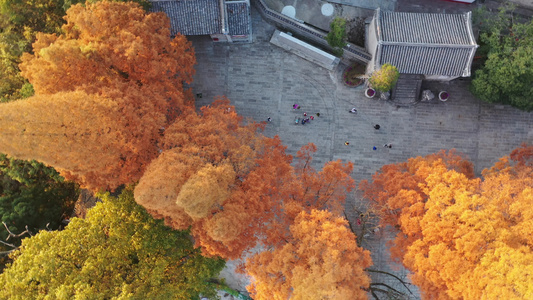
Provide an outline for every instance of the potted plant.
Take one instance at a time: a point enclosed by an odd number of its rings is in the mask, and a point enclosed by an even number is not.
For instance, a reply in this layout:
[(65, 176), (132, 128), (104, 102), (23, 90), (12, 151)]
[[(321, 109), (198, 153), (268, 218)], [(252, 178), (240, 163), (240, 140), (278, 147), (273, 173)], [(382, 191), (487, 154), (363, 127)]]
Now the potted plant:
[(376, 92), (376, 90), (370, 87), (365, 90), (365, 96), (369, 98), (373, 98), (375, 96)]
[(439, 98), (439, 100), (443, 101), (443, 102), (448, 100), (449, 96), (449, 94), (445, 91), (441, 91), (438, 96)]

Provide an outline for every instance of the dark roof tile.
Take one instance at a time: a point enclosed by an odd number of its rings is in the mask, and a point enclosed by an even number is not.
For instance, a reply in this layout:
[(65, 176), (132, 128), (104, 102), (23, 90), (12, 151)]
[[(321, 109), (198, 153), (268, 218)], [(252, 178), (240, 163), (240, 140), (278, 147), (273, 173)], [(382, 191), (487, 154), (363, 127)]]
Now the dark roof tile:
[(379, 10), (379, 15), (383, 42), (395, 42), (419, 44), (443, 44), (474, 45), (475, 41), (472, 36), (471, 29), (471, 23), (468, 14), (439, 14), (417, 13), (391, 12), (387, 12)]
[(250, 35), (250, 12), (247, 3), (235, 3), (227, 2), (227, 11), (228, 19), (229, 35)]
[(400, 73), (405, 74), (443, 75), (446, 76), (462, 76), (470, 73), (469, 69), (470, 65), (470, 57), (472, 50), (471, 48), (454, 48), (432, 47), (399, 46), (393, 45), (383, 45), (380, 60), (381, 64), (389, 63), (397, 67)]
[(169, 18), (171, 23), (171, 34), (175, 36), (178, 32), (184, 35), (204, 35), (220, 33), (222, 32), (219, 3), (219, 0), (174, 0), (170, 1), (152, 1), (152, 12), (165, 12)]

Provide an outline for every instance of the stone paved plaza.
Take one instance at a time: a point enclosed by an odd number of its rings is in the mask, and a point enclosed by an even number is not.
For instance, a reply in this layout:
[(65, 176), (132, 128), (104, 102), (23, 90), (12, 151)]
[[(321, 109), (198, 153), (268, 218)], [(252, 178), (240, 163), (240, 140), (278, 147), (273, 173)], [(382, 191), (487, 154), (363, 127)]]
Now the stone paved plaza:
[[(463, 153), (475, 164), (477, 174), (524, 142), (533, 143), (533, 121), (530, 114), (507, 106), (487, 104), (476, 99), (468, 91), (469, 80), (458, 80), (448, 83), (436, 83), (426, 84), (436, 95), (441, 89), (450, 92), (450, 98), (446, 103), (435, 100), (407, 108), (396, 107), (392, 102), (365, 98), (363, 88), (346, 88), (338, 78), (346, 66), (340, 65), (337, 70), (330, 72), (269, 43), (274, 27), (264, 22), (255, 9), (252, 10), (254, 43), (241, 45), (213, 44), (209, 38), (191, 38), (197, 57), (196, 76), (192, 87), (195, 93), (202, 93), (202, 98), (197, 99), (197, 106), (208, 105), (216, 95), (224, 95), (229, 98), (239, 114), (259, 122), (272, 118), (265, 131), (266, 136), (279, 135), (287, 147), (288, 153), (294, 155), (300, 147), (312, 141), (319, 148), (315, 156), (316, 168), (331, 160), (351, 161), (355, 164), (353, 177), (358, 182), (363, 179), (369, 179), (382, 165), (404, 161), (411, 157), (426, 155), (444, 149), (454, 148)], [(372, 251), (376, 269), (391, 270), (385, 244), (389, 234), (382, 231), (377, 235), (370, 236), (367, 245)], [(312, 114), (320, 113), (320, 117), (305, 125), (296, 125), (293, 120), (305, 112)], [(358, 111), (357, 116), (347, 111), (355, 106)], [(303, 107), (299, 110), (291, 109), (294, 102)], [(384, 143), (392, 143), (392, 149), (382, 148)], [(389, 281), (385, 278), (373, 277), (373, 280)], [(405, 269), (395, 272), (404, 277)], [(372, 127), (376, 124), (382, 126), (378, 131)], [(350, 143), (347, 147), (345, 141)]]

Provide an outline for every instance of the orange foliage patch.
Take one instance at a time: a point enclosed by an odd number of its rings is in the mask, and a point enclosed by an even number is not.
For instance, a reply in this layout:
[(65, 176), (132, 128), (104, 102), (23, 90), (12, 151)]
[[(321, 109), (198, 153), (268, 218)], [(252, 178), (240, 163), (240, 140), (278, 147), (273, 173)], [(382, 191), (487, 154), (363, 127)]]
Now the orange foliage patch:
[(20, 67), (23, 75), (32, 83), (36, 93), (34, 97), (3, 106), (1, 110), (6, 117), (0, 121), (2, 128), (9, 128), (11, 133), (0, 136), (0, 151), (20, 159), (37, 159), (58, 169), (67, 179), (76, 181), (84, 187), (92, 189), (113, 189), (121, 185), (137, 181), (150, 161), (158, 155), (159, 130), (169, 125), (179, 112), (190, 106), (189, 92), (183, 90), (183, 82), (191, 82), (195, 58), (190, 43), (182, 36), (170, 39), (169, 19), (162, 14), (148, 14), (135, 3), (106, 2), (72, 6), (67, 12), (64, 32), (61, 36), (38, 34), (34, 46), (34, 55), (24, 54)]
[(313, 210), (309, 213), (302, 212), (298, 215), (290, 229), (290, 235), (288, 241), (283, 245), (272, 250), (259, 253), (248, 259), (246, 263), (246, 270), (252, 277), (252, 284), (247, 287), (254, 299), (304, 299), (308, 300), (319, 299), (366, 299), (367, 290), (371, 281), (364, 270), (372, 264), (369, 251), (364, 250), (356, 245), (354, 234), (347, 227), (347, 220), (337, 217), (327, 211)]
[(533, 199), (533, 169), (531, 165), (533, 147), (524, 146), (512, 152), (511, 156), (503, 158), (494, 167), (483, 172), (484, 179), (472, 178), (472, 166), (459, 156), (444, 153), (411, 159), (406, 163), (384, 166), (381, 172), (375, 173), (372, 183), (366, 182), (361, 185), (367, 197), (375, 203), (383, 217), (383, 224), (396, 226), (399, 230), (392, 249), (393, 256), (414, 272), (412, 279), (422, 292), (425, 299), (526, 299), (533, 295)]

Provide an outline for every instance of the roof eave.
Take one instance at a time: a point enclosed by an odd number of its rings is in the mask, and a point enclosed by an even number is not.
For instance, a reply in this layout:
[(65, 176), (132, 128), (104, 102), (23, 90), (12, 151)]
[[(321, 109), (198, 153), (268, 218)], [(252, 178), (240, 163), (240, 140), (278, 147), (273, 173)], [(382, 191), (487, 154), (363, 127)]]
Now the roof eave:
[(473, 31), (472, 22), (472, 12), (470, 11), (466, 13), (465, 12), (466, 22), (466, 26), (468, 33), (468, 35), (471, 45), (475, 45), (477, 49), (477, 46)]
[(381, 30), (381, 11), (379, 7), (375, 10), (374, 19), (376, 20), (375, 25), (376, 36), (378, 43), (384, 40), (383, 39), (383, 38)]

